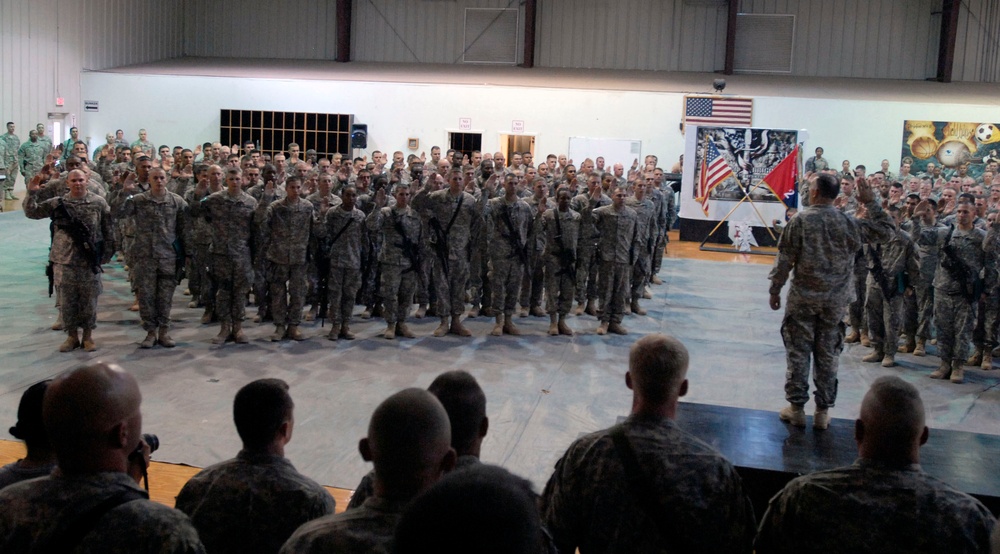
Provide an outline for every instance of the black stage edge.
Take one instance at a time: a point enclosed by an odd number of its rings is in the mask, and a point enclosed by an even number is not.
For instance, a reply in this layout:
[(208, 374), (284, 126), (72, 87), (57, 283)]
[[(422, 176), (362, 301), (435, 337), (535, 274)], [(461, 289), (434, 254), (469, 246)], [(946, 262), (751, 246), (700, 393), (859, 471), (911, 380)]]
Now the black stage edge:
[[(718, 223), (718, 221), (708, 221), (683, 218), (679, 218), (679, 237), (681, 241), (701, 242)], [(777, 243), (764, 227), (752, 226), (753, 234), (759, 246), (774, 247)], [(733, 245), (728, 234), (728, 221), (720, 226), (718, 230), (709, 237), (707, 243), (723, 244), (729, 246)]]
[[(775, 412), (682, 402), (679, 407), (676, 421), (680, 427), (712, 445), (735, 465), (743, 480), (758, 519), (763, 516), (770, 498), (784, 487), (787, 482), (801, 475), (852, 464), (857, 457), (857, 448), (854, 438), (854, 420), (833, 418), (827, 431), (815, 431), (811, 426), (801, 429), (781, 422)], [(1000, 437), (960, 431), (932, 429), (927, 443), (920, 450), (920, 466), (929, 474), (977, 498), (996, 516), (1000, 515), (1000, 475), (996, 471), (996, 461), (1000, 456)]]

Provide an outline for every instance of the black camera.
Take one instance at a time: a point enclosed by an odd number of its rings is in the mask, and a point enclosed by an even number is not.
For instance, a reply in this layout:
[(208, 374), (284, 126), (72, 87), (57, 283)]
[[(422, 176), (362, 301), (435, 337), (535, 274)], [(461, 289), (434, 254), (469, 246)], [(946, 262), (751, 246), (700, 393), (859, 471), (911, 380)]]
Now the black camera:
[[(145, 443), (149, 445), (151, 454), (156, 451), (159, 447), (159, 440), (157, 436), (153, 434), (143, 434), (142, 438)], [(132, 456), (142, 456), (142, 443), (139, 443), (133, 452)]]

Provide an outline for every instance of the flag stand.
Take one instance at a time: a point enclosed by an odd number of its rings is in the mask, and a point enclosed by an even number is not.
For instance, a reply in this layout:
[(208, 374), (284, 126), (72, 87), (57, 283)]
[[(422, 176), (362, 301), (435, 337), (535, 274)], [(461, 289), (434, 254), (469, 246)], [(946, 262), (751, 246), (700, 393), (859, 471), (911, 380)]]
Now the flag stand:
[[(699, 245), (699, 251), (723, 252), (727, 253), (736, 251), (735, 246), (731, 247), (725, 247), (705, 246), (708, 240), (729, 218), (744, 201), (748, 201), (774, 241), (778, 241), (771, 229), (771, 226), (764, 219), (762, 215), (756, 207), (750, 195), (758, 188), (763, 181), (759, 181), (717, 224), (706, 236)], [(748, 254), (776, 256), (776, 252), (767, 250), (759, 251), (754, 251), (752, 245), (750, 251), (741, 253)]]

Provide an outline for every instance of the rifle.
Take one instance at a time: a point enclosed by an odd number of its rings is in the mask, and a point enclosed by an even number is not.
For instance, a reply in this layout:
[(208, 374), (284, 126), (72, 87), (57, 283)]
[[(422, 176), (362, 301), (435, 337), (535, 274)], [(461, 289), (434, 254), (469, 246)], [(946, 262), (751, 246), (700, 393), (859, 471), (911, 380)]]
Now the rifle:
[(978, 275), (974, 275), (966, 263), (960, 259), (951, 244), (951, 240), (955, 229), (954, 225), (951, 225), (948, 235), (946, 236), (945, 243), (941, 250), (946, 256), (941, 261), (941, 267), (945, 269), (953, 279), (960, 283), (963, 297), (971, 303), (976, 302), (983, 289), (983, 284), (982, 280)]
[(574, 253), (565, 247), (563, 240), (563, 235), (558, 211), (553, 212), (557, 233), (555, 237), (559, 250), (558, 257), (560, 261), (560, 270), (557, 275), (559, 276), (566, 275), (575, 276), (576, 272), (576, 258)]
[(869, 266), (869, 270), (882, 292), (884, 298), (887, 300), (894, 298), (899, 292), (898, 287), (891, 286), (882, 266), (881, 256), (878, 250), (878, 245), (871, 245), (868, 250)]
[(178, 286), (182, 280), (186, 277), (186, 252), (183, 244), (181, 241), (180, 237), (176, 237), (172, 245), (176, 255), (175, 262), (175, 275)]
[(638, 231), (638, 219), (636, 219), (634, 226), (633, 234), (630, 245), (629, 252), (629, 265), (634, 266), (636, 262), (637, 258), (636, 248), (635, 248)]
[(465, 193), (459, 194), (457, 205), (448, 224), (446, 229), (441, 228), (440, 221), (435, 217), (431, 218), (429, 223), (435, 236), (431, 244), (435, 250), (441, 262), (446, 278), (449, 274), (449, 250), (447, 240), (451, 229), (460, 211), (464, 201)]
[(512, 219), (510, 214), (511, 210), (510, 206), (504, 205), (500, 212), (503, 220), (508, 231), (508, 235), (502, 235), (506, 239), (521, 261), (524, 267), (527, 268), (529, 264), (526, 246), (521, 244), (520, 238), (514, 227)]
[[(390, 216), (394, 228), (401, 239), (401, 243), (395, 246), (401, 249), (411, 264), (409, 268), (403, 272), (418, 271), (421, 263), (420, 249), (415, 242), (410, 240), (406, 233), (402, 223), (395, 213), (390, 210)], [(417, 242), (421, 239), (418, 235)]]
[(104, 241), (94, 241), (93, 233), (89, 225), (71, 214), (67, 208), (62, 198), (59, 199), (52, 216), (53, 227), (62, 228), (71, 238), (74, 244), (88, 262), (94, 275), (102, 272), (101, 261), (103, 254)]

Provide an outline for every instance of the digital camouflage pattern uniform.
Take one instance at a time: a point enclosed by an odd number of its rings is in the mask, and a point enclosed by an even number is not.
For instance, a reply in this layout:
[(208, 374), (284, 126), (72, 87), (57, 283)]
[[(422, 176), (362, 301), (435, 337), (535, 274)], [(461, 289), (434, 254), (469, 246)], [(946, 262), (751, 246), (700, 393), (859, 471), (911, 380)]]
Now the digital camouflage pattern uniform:
[(166, 190), (161, 199), (148, 192), (132, 196), (124, 203), (120, 216), (134, 219), (137, 223), (132, 249), (133, 264), (130, 275), (138, 294), (139, 311), (143, 329), (149, 332), (169, 327), (172, 301), (177, 284), (177, 262), (183, 248), (184, 228), (188, 207), (181, 197)]
[[(121, 238), (121, 251), (125, 259), (125, 264), (130, 268), (135, 264), (132, 255), (132, 246), (135, 238), (136, 226), (134, 218), (130, 217), (120, 217), (115, 219)], [(121, 212), (125, 201), (132, 195), (141, 194), (150, 190), (150, 183), (136, 182), (134, 191), (130, 194), (126, 193), (120, 184), (110, 192), (107, 199), (113, 213), (117, 214)], [(130, 273), (129, 278), (132, 292), (136, 292), (135, 284)]]
[[(258, 249), (264, 251), (268, 242), (269, 227), (262, 225), (268, 206), (272, 203), (285, 197), (285, 191), (276, 187), (270, 193), (266, 193), (263, 185), (257, 185), (246, 190), (247, 193), (257, 201), (255, 220), (254, 239)], [(258, 316), (261, 321), (272, 317), (272, 308), (273, 300), (269, 286), (267, 275), (269, 263), (267, 256), (263, 255), (256, 255), (253, 262), (254, 270), (254, 278), (252, 286), (255, 303), (258, 309)]]
[(659, 235), (658, 230), (658, 214), (654, 202), (647, 197), (640, 201), (633, 195), (625, 199), (625, 205), (634, 210), (637, 215), (637, 225), (636, 240), (634, 245), (635, 259), (632, 269), (630, 287), (630, 297), (632, 301), (637, 301), (643, 297), (644, 290), (652, 274), (652, 264)]
[(517, 307), (520, 286), (526, 270), (525, 260), (528, 256), (528, 240), (533, 221), (533, 212), (526, 202), (518, 198), (510, 202), (504, 197), (490, 199), (487, 203), (484, 213), (490, 245), (489, 252), (491, 268), (490, 280), (493, 294), (492, 307), (496, 315), (512, 316)]
[[(939, 253), (939, 261), (933, 282), (934, 290), (934, 322), (937, 332), (937, 342), (938, 354), (943, 362), (959, 361), (963, 364), (968, 354), (968, 345), (971, 339), (972, 325), (975, 317), (974, 308), (977, 298), (968, 297), (967, 292), (971, 291), (971, 286), (964, 287), (954, 274), (944, 267), (950, 258), (945, 254), (945, 246), (949, 244), (958, 259), (965, 263), (970, 273), (970, 278), (980, 276), (986, 264), (987, 233), (980, 229), (974, 228), (966, 232), (955, 228), (938, 228), (935, 236), (923, 237), (933, 249), (935, 244)], [(920, 221), (914, 220), (912, 232), (915, 236), (921, 236), (923, 227)], [(991, 241), (995, 240), (996, 232), (991, 228)]]
[[(375, 472), (373, 468), (361, 480), (354, 490), (346, 510), (351, 510), (362, 506), (364, 502), (375, 494), (374, 489)], [(455, 471), (481, 463), (477, 456), (465, 454), (457, 457), (455, 467), (452, 471)]]
[(520, 304), (523, 309), (540, 310), (544, 289), (544, 261), (543, 256), (545, 241), (542, 225), (542, 218), (538, 213), (538, 206), (539, 200), (532, 195), (524, 199), (528, 205), (533, 216), (533, 221), (530, 229), (528, 241), (528, 265), (524, 273), (520, 291)]
[(570, 208), (581, 215), (581, 229), (577, 252), (576, 299), (580, 305), (590, 300), (597, 300), (601, 295), (600, 286), (598, 280), (600, 261), (596, 255), (598, 239), (598, 231), (595, 226), (591, 213), (597, 208), (610, 205), (612, 201), (603, 192), (599, 200), (593, 200), (588, 193), (576, 195), (571, 202)]
[[(750, 552), (755, 526), (753, 511), (738, 474), (732, 464), (710, 446), (679, 428), (673, 420), (632, 415), (621, 424), (642, 471), (641, 481), (653, 490), (668, 518), (666, 522), (654, 522), (629, 485), (629, 479), (608, 429), (587, 435), (575, 441), (557, 463), (540, 500), (542, 518), (560, 552), (572, 552), (578, 547), (581, 552), (678, 552), (727, 553)], [(674, 537), (674, 542), (668, 545), (663, 535)]]
[(620, 324), (624, 316), (624, 309), (630, 294), (632, 268), (635, 262), (635, 251), (637, 244), (639, 217), (635, 210), (623, 205), (620, 211), (616, 211), (612, 204), (592, 210), (592, 220), (598, 234), (597, 257), (600, 264), (599, 277), (601, 308), (600, 320), (604, 323)]
[(406, 503), (401, 501), (392, 501), (376, 497), (370, 497), (358, 508), (335, 515), (325, 516), (307, 523), (300, 527), (289, 539), (281, 549), (281, 554), (321, 554), (330, 552), (349, 553), (389, 554), (395, 529)]
[(326, 240), (321, 242), (328, 244), (329, 273), (328, 278), (328, 290), (329, 306), (327, 316), (333, 329), (349, 324), (361, 285), (362, 271), (362, 256), (364, 244), (369, 238), (365, 225), (365, 214), (356, 207), (349, 211), (344, 210), (342, 204), (328, 210), (325, 217), (325, 232)]
[(77, 328), (87, 330), (96, 328), (97, 302), (102, 289), (101, 274), (95, 271), (92, 262), (76, 244), (72, 237), (62, 224), (62, 220), (53, 216), (61, 203), (72, 217), (86, 224), (91, 233), (91, 238), (94, 245), (104, 241), (104, 251), (98, 263), (106, 263), (114, 249), (110, 207), (104, 199), (92, 193), (88, 192), (82, 199), (75, 199), (68, 195), (39, 202), (35, 194), (29, 193), (23, 205), (25, 215), (32, 219), (53, 218), (54, 229), (48, 260), (53, 264), (54, 280), (59, 286), (59, 301), (62, 318), (66, 330), (74, 334)]
[(267, 238), (264, 254), (267, 260), (266, 270), (271, 299), (272, 314), (275, 325), (296, 326), (300, 323), (307, 290), (306, 262), (308, 245), (313, 234), (314, 225), (320, 225), (311, 202), (299, 197), (294, 203), (286, 197), (267, 206), (262, 219), (262, 227)]
[[(409, 205), (405, 209), (388, 206), (371, 211), (366, 220), (366, 226), (371, 232), (381, 235), (382, 247), (379, 254), (380, 278), (379, 294), (384, 306), (383, 314), (388, 324), (404, 322), (413, 301), (413, 297), (417, 284), (417, 274), (420, 266), (413, 263), (420, 255), (419, 248), (423, 242), (422, 223), (416, 212)], [(405, 233), (409, 244), (416, 246), (408, 250), (404, 246), (404, 241), (401, 233)]]
[(787, 400), (792, 404), (803, 406), (809, 399), (808, 379), (811, 368), (814, 374), (816, 405), (817, 409), (833, 407), (836, 399), (838, 358), (843, 348), (845, 309), (852, 299), (854, 259), (863, 242), (885, 242), (893, 230), (893, 222), (875, 200), (867, 204), (867, 219), (856, 219), (841, 212), (831, 205), (823, 204), (805, 208), (790, 219), (779, 240), (777, 258), (769, 275), (771, 295), (778, 295), (793, 270), (794, 274), (788, 295), (781, 331), (786, 350), (787, 365), (785, 391)]
[(571, 309), (576, 289), (576, 273), (575, 266), (582, 219), (580, 214), (568, 208), (565, 213), (554, 208), (546, 210), (542, 218), (543, 232), (546, 243), (544, 252), (545, 268), (546, 307), (549, 314), (567, 315)]
[(246, 301), (253, 278), (252, 256), (250, 246), (254, 215), (258, 203), (242, 190), (233, 196), (225, 189), (204, 197), (192, 210), (192, 215), (203, 217), (211, 225), (212, 233), (210, 272), (217, 291), (216, 296), (215, 312), (221, 322), (227, 324), (240, 323), (244, 320)]
[(482, 229), (481, 208), (471, 194), (462, 191), (453, 196), (447, 188), (431, 192), (425, 186), (414, 196), (412, 204), (428, 225), (430, 242), (434, 244), (428, 254), (433, 260), (433, 275), (431, 281), (436, 290), (438, 306), (437, 313), (441, 317), (462, 315), (465, 309), (465, 290), (469, 278), (470, 242)]
[(909, 554), (919, 552), (988, 553), (990, 532), (995, 523), (992, 515), (984, 505), (972, 497), (925, 473), (918, 464), (893, 464), (861, 458), (852, 465), (802, 476), (792, 481), (770, 501), (755, 542), (757, 554), (794, 553), (852, 554), (870, 552)]
[[(188, 275), (188, 285), (194, 300), (198, 306), (203, 306), (214, 313), (215, 305), (216, 288), (211, 278), (210, 269), (211, 259), (212, 225), (202, 217), (190, 217), (185, 227), (187, 234), (185, 241), (187, 253), (191, 260), (191, 270)], [(189, 215), (208, 193), (202, 194), (196, 193), (196, 188), (192, 188), (185, 194), (185, 200), (189, 206)]]
[(299, 473), (287, 458), (242, 450), (236, 457), (204, 469), (187, 481), (176, 498), (175, 507), (189, 516), (208, 552), (213, 554), (258, 552), (263, 553), (276, 553), (296, 529), (308, 521), (334, 513), (335, 505), (333, 497), (319, 484)]
[(19, 483), (4, 488), (0, 494), (0, 552), (27, 553), (49, 540), (64, 516), (82, 513), (103, 501), (126, 491), (130, 491), (142, 497), (113, 508), (100, 518), (80, 542), (74, 553), (129, 554), (140, 552), (155, 552), (161, 554), (200, 554), (206, 552), (187, 516), (179, 511), (148, 500), (148, 496), (127, 473), (105, 472), (95, 474), (70, 477), (56, 475)]
[[(894, 230), (889, 241), (882, 243), (865, 245), (869, 271), (867, 279), (866, 308), (869, 331), (874, 352), (886, 356), (891, 356), (897, 352), (902, 311), (904, 288), (909, 286), (919, 273), (917, 254), (912, 241), (907, 234), (899, 230)], [(875, 258), (880, 259), (881, 271), (889, 290), (889, 296), (882, 290), (882, 286), (876, 277)]]
[(915, 245), (919, 258), (919, 279), (914, 283), (917, 303), (915, 324), (907, 333), (912, 330), (914, 336), (927, 341), (932, 337), (933, 311), (935, 293), (933, 284), (934, 276), (938, 266), (940, 253), (937, 238), (941, 226), (936, 224), (931, 226), (922, 225), (915, 233), (913, 229), (915, 224), (911, 218), (909, 225), (911, 238)]
[[(653, 257), (651, 261), (651, 276), (659, 273), (662, 266), (663, 257), (669, 241), (668, 233), (673, 226), (676, 216), (675, 198), (673, 189), (668, 186), (663, 192), (654, 187), (651, 192), (657, 207), (658, 216), (655, 222), (656, 230), (656, 243), (653, 249)], [(655, 199), (659, 194), (660, 200)]]
[(41, 170), (44, 165), (44, 159), (51, 149), (43, 141), (31, 142), (30, 140), (21, 144), (17, 152), (19, 166), (26, 184)]
[(20, 140), (16, 134), (4, 133), (0, 138), (0, 164), (6, 171), (6, 179), (4, 185), (4, 191), (12, 191), (14, 187), (19, 171), (18, 155), (21, 144)]

